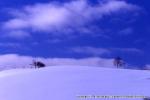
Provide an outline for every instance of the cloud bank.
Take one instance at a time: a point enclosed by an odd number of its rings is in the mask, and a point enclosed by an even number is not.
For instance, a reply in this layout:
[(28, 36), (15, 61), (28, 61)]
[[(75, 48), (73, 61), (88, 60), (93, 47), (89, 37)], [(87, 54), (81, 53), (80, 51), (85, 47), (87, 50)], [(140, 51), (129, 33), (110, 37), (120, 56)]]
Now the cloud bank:
[(84, 47), (77, 47), (71, 48), (71, 51), (76, 52), (74, 53), (86, 54), (94, 56), (99, 56), (107, 54), (110, 54), (111, 52), (111, 50), (106, 48), (99, 48), (87, 46), (82, 46)]
[(111, 59), (106, 59), (97, 57), (89, 58), (82, 58), (78, 59), (72, 58), (49, 58), (35, 57), (37, 58), (30, 56), (22, 56), (15, 54), (7, 54), (3, 55), (0, 55), (0, 70), (15, 68), (29, 68), (34, 67), (30, 65), (33, 63), (33, 60), (41, 61), (45, 63), (48, 66), (61, 66), (65, 65), (70, 66), (68, 65), (75, 66), (87, 66), (104, 67), (114, 67), (112, 62), (114, 61)]
[(134, 48), (103, 48), (97, 47), (85, 46), (82, 46), (78, 47), (74, 47), (69, 50), (75, 53), (82, 54), (87, 54), (91, 56), (97, 56), (110, 55), (116, 52), (127, 53), (134, 54), (132, 53), (141, 54), (144, 52), (140, 49)]
[[(46, 3), (39, 3), (32, 5), (27, 5), (25, 6), (21, 9), (12, 9), (9, 13), (12, 18), (8, 20), (3, 23), (4, 28), (2, 29), (7, 30), (7, 34), (5, 34), (6, 36), (18, 38), (27, 37), (33, 32), (42, 32), (49, 33), (52, 35), (59, 35), (63, 33), (68, 34), (76, 32), (76, 34), (81, 33), (93, 33), (95, 32), (91, 29), (92, 23), (93, 21), (102, 19), (104, 16), (111, 15), (115, 13), (120, 13), (124, 11), (134, 11), (138, 9), (137, 5), (130, 4), (125, 1), (114, 0), (110, 0), (103, 2), (99, 2), (98, 4), (92, 5), (86, 0), (75, 0), (77, 1), (73, 1), (62, 3), (52, 3), (54, 2)], [(30, 30), (30, 32), (28, 31), (26, 30)], [(91, 26), (86, 26), (89, 25)]]

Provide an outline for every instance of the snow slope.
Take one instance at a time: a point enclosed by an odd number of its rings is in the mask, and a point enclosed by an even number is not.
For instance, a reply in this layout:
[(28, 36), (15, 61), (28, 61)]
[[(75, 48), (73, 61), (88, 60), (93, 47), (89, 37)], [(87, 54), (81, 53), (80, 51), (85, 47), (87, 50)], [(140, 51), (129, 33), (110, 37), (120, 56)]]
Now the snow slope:
[(50, 67), (38, 69), (19, 69), (4, 71), (0, 72), (0, 100), (143, 100), (138, 98), (122, 99), (117, 98), (115, 99), (89, 98), (87, 99), (77, 97), (79, 96), (89, 95), (102, 96), (135, 96), (150, 96), (150, 72), (148, 71), (137, 70), (121, 69), (101, 68), (97, 67), (75, 66), (52, 66), (54, 67)]

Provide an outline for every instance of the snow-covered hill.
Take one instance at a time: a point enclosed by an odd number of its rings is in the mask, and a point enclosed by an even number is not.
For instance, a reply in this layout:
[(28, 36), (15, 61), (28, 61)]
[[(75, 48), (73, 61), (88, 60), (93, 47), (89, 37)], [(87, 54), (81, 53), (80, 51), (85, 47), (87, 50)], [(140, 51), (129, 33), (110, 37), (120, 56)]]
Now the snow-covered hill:
[(44, 68), (38, 69), (21, 69), (9, 70), (0, 72), (0, 100), (143, 100), (140, 98), (134, 98), (126, 99), (128, 98), (122, 99), (117, 98), (115, 99), (104, 99), (100, 98), (88, 97), (88, 99), (83, 98), (79, 98), (79, 96), (88, 96), (92, 95), (99, 96), (150, 96), (150, 71), (134, 70), (123, 69), (105, 68), (94, 67), (78, 66), (53, 66), (51, 67)]

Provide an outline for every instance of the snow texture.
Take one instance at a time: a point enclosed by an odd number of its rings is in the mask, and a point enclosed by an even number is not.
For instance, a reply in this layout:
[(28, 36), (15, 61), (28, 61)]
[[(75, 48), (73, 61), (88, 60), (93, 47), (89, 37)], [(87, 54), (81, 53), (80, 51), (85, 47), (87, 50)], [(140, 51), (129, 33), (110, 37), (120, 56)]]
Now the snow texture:
[(48, 67), (39, 69), (18, 69), (3, 71), (0, 72), (0, 100), (144, 100), (141, 98), (124, 98), (126, 99), (118, 98), (109, 99), (99, 98), (79, 98), (79, 96), (133, 96), (150, 96), (150, 71), (138, 70), (120, 69), (95, 67), (81, 66), (50, 66), (52, 67)]

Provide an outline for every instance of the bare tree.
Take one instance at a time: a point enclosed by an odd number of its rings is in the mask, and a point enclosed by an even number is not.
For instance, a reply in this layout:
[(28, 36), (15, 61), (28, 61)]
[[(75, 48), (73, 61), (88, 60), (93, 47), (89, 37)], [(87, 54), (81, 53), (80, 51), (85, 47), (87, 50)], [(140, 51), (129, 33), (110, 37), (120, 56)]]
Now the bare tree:
[(37, 61), (33, 60), (33, 64), (31, 64), (35, 67), (33, 68), (41, 68), (46, 66), (43, 62), (39, 61)]
[(126, 64), (124, 62), (122, 59), (123, 58), (117, 57), (114, 59), (114, 65), (118, 68)]

